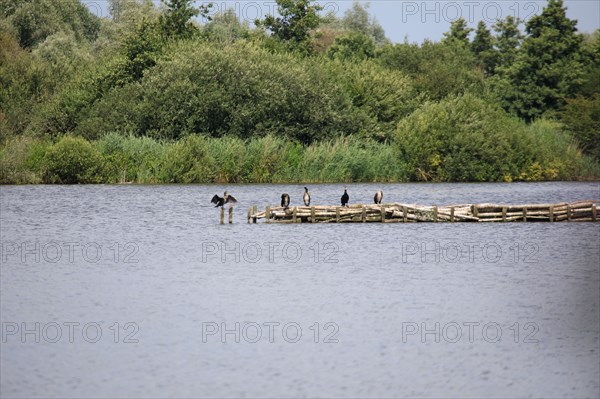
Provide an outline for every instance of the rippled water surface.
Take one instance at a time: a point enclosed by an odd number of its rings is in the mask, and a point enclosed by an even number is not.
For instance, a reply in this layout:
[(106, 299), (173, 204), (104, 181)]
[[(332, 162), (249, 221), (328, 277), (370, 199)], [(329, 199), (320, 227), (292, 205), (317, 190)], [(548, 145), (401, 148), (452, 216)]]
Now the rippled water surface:
[[(250, 225), (245, 222), (248, 206), (276, 204), (282, 192), (289, 192), (295, 205), (300, 203), (303, 187), (298, 185), (189, 186), (0, 186), (1, 290), (2, 341), (0, 363), (1, 397), (419, 397), (600, 397), (599, 305), (600, 223), (414, 224), (356, 224)], [(382, 187), (385, 201), (427, 204), (558, 202), (600, 198), (599, 183), (544, 183), (536, 184), (444, 184), (350, 185), (351, 203), (370, 202), (377, 188)], [(234, 225), (218, 226), (218, 211), (209, 204), (211, 196), (226, 189), (239, 199)], [(336, 204), (343, 191), (342, 185), (311, 185), (313, 204)]]

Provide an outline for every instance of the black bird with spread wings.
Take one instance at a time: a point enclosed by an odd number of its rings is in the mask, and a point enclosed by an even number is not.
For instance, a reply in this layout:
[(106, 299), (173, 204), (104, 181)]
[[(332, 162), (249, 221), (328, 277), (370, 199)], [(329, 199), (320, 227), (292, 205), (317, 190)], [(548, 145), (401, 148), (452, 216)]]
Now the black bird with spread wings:
[(237, 201), (234, 197), (230, 195), (225, 191), (223, 197), (219, 197), (218, 195), (214, 195), (214, 196), (210, 202), (217, 205), (214, 207), (222, 207), (226, 204), (228, 203), (233, 205), (233, 204), (237, 203)]

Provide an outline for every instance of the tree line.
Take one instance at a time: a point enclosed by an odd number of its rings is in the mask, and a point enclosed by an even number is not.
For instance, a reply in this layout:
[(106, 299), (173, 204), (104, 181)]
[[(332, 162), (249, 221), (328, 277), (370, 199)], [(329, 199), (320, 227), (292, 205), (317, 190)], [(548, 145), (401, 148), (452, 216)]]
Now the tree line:
[[(461, 19), (454, 20), (440, 42), (392, 43), (366, 6), (355, 2), (343, 17), (323, 13), (319, 5), (309, 0), (277, 0), (278, 12), (249, 23), (240, 21), (232, 9), (213, 16), (210, 4), (196, 5), (193, 0), (163, 0), (160, 8), (149, 0), (109, 0), (110, 18), (96, 18), (77, 0), (1, 0), (0, 13), (0, 183), (137, 181), (141, 182), (314, 181), (499, 181), (569, 179), (600, 176), (600, 31), (582, 35), (567, 14), (562, 0), (549, 0), (542, 13), (524, 22), (509, 16), (489, 27), (481, 21), (473, 30)], [(247, 165), (248, 172), (227, 173), (218, 159), (226, 153), (219, 143), (243, 143), (238, 163)], [(187, 152), (186, 141), (206, 149), (185, 160), (191, 165), (204, 158), (205, 173), (189, 173), (188, 167), (173, 168), (174, 152)], [(275, 143), (290, 143), (284, 158), (265, 172), (252, 172), (261, 168), (257, 147), (268, 153)], [(339, 152), (339, 161), (322, 170), (308, 171), (305, 161), (326, 147)], [(148, 146), (155, 148), (152, 173), (142, 168), (146, 155), (135, 156), (137, 145), (141, 155)], [(120, 142), (110, 151), (105, 143)], [(361, 154), (355, 163), (350, 154)]]

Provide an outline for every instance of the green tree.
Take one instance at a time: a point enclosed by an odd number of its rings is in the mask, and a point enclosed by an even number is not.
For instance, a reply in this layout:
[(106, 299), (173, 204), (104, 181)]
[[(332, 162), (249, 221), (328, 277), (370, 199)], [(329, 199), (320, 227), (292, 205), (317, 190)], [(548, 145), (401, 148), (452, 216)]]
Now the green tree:
[(388, 39), (386, 38), (384, 29), (375, 18), (368, 13), (369, 3), (362, 4), (355, 0), (351, 8), (345, 12), (343, 19), (341, 20), (341, 24), (344, 29), (349, 31), (361, 33), (366, 36), (372, 39), (375, 44), (380, 45), (387, 43)]
[(526, 31), (527, 35), (515, 60), (514, 64), (503, 66), (499, 69), (500, 79), (497, 86), (503, 99), (503, 108), (515, 113), (529, 122), (550, 110), (557, 110), (565, 103), (565, 99), (574, 95), (578, 87), (582, 82), (583, 69), (581, 49), (582, 37), (576, 33), (576, 21), (568, 19), (562, 0), (549, 0), (548, 4), (541, 14), (533, 17), (526, 23)]
[(164, 35), (169, 38), (189, 38), (198, 32), (198, 27), (190, 20), (199, 14), (210, 20), (208, 13), (212, 5), (211, 3), (195, 8), (193, 4), (195, 0), (160, 0), (167, 8), (160, 18), (160, 22)]
[(264, 27), (272, 32), (273, 36), (277, 38), (291, 48), (300, 50), (307, 53), (311, 52), (310, 39), (310, 34), (314, 29), (318, 27), (320, 19), (318, 13), (322, 8), (319, 4), (312, 5), (310, 0), (276, 0), (280, 17), (268, 15), (262, 20), (256, 20), (255, 25)]
[(227, 10), (214, 16), (210, 22), (206, 24), (204, 30), (209, 36), (213, 40), (223, 43), (231, 43), (241, 38), (249, 36), (249, 29), (247, 25), (240, 22), (234, 10), (232, 9), (227, 9)]
[(152, 21), (143, 20), (131, 34), (125, 39), (124, 48), (126, 59), (123, 72), (125, 80), (139, 81), (142, 77), (145, 70), (154, 66), (164, 44), (160, 32), (160, 26)]
[(495, 67), (496, 55), (493, 46), (493, 38), (484, 21), (479, 21), (474, 38), (471, 44), (471, 49), (477, 58), (479, 67), (483, 69), (485, 73), (489, 75), (493, 73)]
[(519, 28), (520, 20), (516, 19), (512, 16), (507, 16), (506, 19), (497, 21), (494, 25), (493, 28), (496, 34), (495, 39), (495, 46), (497, 51), (496, 66), (504, 66), (504, 67), (512, 65), (515, 60), (518, 50), (523, 38), (523, 36)]
[(596, 161), (600, 161), (600, 93), (596, 93), (592, 98), (578, 97), (567, 100), (567, 104), (559, 114), (560, 118), (563, 123), (566, 130), (571, 133), (576, 140), (583, 151), (595, 157)]
[(8, 20), (15, 32), (21, 47), (32, 48), (54, 33), (63, 32), (74, 34), (77, 40), (83, 40), (94, 41), (97, 37), (100, 26), (100, 19), (89, 12), (85, 6), (77, 0), (64, 0), (60, 1), (46, 0), (32, 0), (13, 2), (9, 0), (1, 0), (0, 15)]
[(467, 45), (469, 44), (469, 36), (473, 29), (467, 27), (466, 21), (462, 17), (455, 20), (451, 23), (450, 30), (449, 32), (444, 33), (444, 42), (450, 42), (455, 41), (462, 44)]
[(339, 37), (335, 40), (334, 44), (329, 47), (327, 54), (331, 59), (349, 60), (360, 61), (375, 57), (375, 44), (371, 38), (359, 32), (352, 32), (344, 36)]

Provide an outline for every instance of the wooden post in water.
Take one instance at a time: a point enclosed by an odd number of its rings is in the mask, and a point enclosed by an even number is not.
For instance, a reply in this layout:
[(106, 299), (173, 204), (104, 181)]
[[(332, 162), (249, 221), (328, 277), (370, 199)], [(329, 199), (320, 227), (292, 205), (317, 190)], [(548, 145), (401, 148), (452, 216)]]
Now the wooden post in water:
[(502, 221), (505, 222), (507, 221), (507, 207), (502, 207)]
[(224, 209), (225, 208), (221, 207), (220, 212), (220, 224), (224, 224)]
[(406, 206), (402, 206), (403, 214), (403, 222), (407, 223), (407, 210)]
[(386, 211), (385, 206), (382, 205), (381, 208), (381, 222), (384, 223), (386, 222)]
[(265, 216), (266, 220), (266, 223), (270, 223), (270, 206), (266, 206)]
[(434, 222), (438, 222), (438, 208), (437, 206), (433, 206), (433, 216)]
[(248, 209), (247, 216), (247, 223), (250, 224), (251, 222), (251, 209), (253, 208), (249, 207)]
[(292, 217), (293, 223), (297, 223), (297, 207), (294, 207), (293, 210)]
[(340, 223), (340, 207), (336, 207), (336, 223)]
[(362, 209), (362, 214), (361, 218), (363, 223), (366, 222), (366, 208), (363, 204)]
[(311, 223), (316, 223), (315, 208), (313, 205), (311, 208)]
[(253, 215), (252, 220), (255, 225), (257, 222), (257, 216), (256, 218), (257, 212), (257, 207), (255, 204), (252, 209), (252, 211)]
[(550, 222), (554, 222), (554, 208), (555, 207), (551, 206), (549, 208), (549, 220)]
[(527, 207), (524, 207), (523, 210), (523, 222), (527, 222)]
[(597, 211), (595, 206), (592, 202), (592, 221), (594, 221), (594, 223), (597, 219)]
[(450, 221), (453, 222), (455, 221), (455, 216), (454, 218), (455, 213), (455, 209), (456, 208), (452, 207), (450, 209)]
[(228, 212), (229, 214), (229, 224), (232, 224), (233, 222), (233, 207), (230, 207)]
[(571, 207), (569, 203), (567, 206), (567, 221), (571, 221)]

